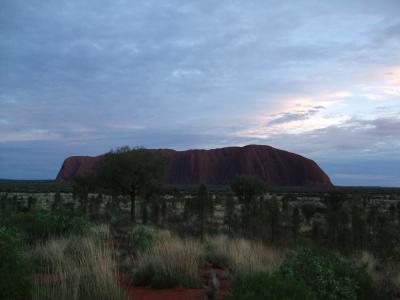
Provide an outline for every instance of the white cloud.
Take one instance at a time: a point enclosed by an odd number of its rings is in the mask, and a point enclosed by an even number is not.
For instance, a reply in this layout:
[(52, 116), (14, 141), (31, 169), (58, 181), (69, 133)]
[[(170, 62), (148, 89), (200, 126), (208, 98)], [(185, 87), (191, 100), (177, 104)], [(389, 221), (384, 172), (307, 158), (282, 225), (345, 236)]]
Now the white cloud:
[(31, 1), (28, 6), (23, 0), (4, 0), (2, 4), (0, 55), (2, 70), (0, 77), (0, 121), (0, 137), (3, 142), (52, 140), (57, 141), (102, 141), (97, 147), (104, 147), (108, 140), (125, 144), (136, 139), (153, 144), (150, 139), (172, 147), (209, 146), (252, 141), (269, 142), (291, 148), (294, 144), (284, 139), (294, 139), (299, 151), (310, 153), (332, 149), (331, 160), (335, 160), (342, 146), (355, 152), (367, 149), (365, 135), (374, 141), (370, 148), (386, 155), (385, 150), (376, 146), (379, 142), (398, 151), (397, 145), (386, 140), (396, 134), (397, 124), (391, 122), (399, 111), (400, 53), (398, 22), (399, 1), (386, 0), (326, 1), (281, 2), (276, 0), (260, 1), (167, 1), (96, 1), (88, 0), (73, 2)]

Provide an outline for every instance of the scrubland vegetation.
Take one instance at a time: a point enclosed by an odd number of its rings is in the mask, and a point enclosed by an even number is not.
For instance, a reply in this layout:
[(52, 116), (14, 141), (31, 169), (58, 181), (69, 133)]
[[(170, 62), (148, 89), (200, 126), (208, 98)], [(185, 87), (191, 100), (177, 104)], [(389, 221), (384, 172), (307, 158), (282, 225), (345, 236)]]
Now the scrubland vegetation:
[[(243, 176), (236, 178), (229, 189), (211, 193), (206, 185), (201, 185), (195, 190), (181, 190), (160, 185), (159, 165), (165, 163), (148, 156), (129, 157), (131, 150), (121, 149), (111, 154), (104, 170), (97, 176), (91, 175), (77, 179), (73, 186), (73, 193), (30, 194), (4, 193), (0, 195), (1, 210), (0, 229), (0, 299), (129, 299), (128, 289), (141, 286), (157, 289), (176, 287), (202, 289), (207, 299), (394, 299), (400, 295), (400, 195), (374, 195), (348, 191), (308, 192), (272, 191), (256, 178)], [(141, 172), (132, 167), (125, 168), (129, 161), (141, 161)], [(114, 185), (111, 179), (115, 171), (119, 176)], [(121, 278), (127, 278), (127, 285), (121, 283)]]

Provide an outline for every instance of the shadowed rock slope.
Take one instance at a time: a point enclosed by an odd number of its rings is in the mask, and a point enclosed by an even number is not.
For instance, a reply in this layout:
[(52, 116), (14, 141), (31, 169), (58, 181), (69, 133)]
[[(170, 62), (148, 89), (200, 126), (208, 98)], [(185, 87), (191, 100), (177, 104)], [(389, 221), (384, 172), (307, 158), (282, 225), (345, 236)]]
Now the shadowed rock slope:
[[(221, 184), (227, 184), (237, 175), (255, 175), (261, 178), (269, 185), (312, 186), (332, 186), (330, 179), (318, 165), (313, 161), (299, 155), (268, 146), (260, 145), (250, 145), (242, 147), (230, 147), (207, 150), (195, 150), (177, 151), (169, 149), (150, 149), (147, 151), (152, 151), (159, 152), (170, 159), (170, 163), (166, 171), (165, 178), (165, 182), (171, 184), (194, 184), (198, 183)], [(65, 160), (56, 178), (57, 182), (64, 182), (72, 180), (74, 176), (94, 171), (97, 163), (102, 156), (91, 157), (89, 156), (72, 156)]]

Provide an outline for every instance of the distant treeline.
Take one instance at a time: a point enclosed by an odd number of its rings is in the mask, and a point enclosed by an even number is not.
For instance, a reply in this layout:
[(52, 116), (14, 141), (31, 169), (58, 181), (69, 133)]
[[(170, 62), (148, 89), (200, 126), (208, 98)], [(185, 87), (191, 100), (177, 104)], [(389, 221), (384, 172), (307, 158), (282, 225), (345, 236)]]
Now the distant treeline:
[(67, 193), (73, 191), (73, 185), (69, 183), (60, 183), (53, 180), (20, 180), (4, 179), (0, 179), (0, 192), (24, 192), (35, 193), (58, 192), (62, 192)]
[[(350, 186), (320, 187), (298, 186), (268, 186), (267, 191), (274, 193), (303, 193), (308, 196), (316, 195), (315, 196), (325, 193), (329, 193), (335, 191), (354, 194), (362, 194), (366, 195), (371, 194), (386, 194), (384, 195), (400, 194), (400, 187), (368, 187)], [(4, 179), (0, 179), (0, 192), (27, 192), (31, 193), (62, 192), (64, 193), (73, 192), (73, 183), (61, 183), (54, 180), (24, 180)], [(168, 187), (171, 188), (189, 193), (196, 193), (198, 188), (198, 184), (175, 184)], [(221, 185), (212, 184), (207, 185), (210, 192), (221, 193), (229, 191), (229, 185)]]

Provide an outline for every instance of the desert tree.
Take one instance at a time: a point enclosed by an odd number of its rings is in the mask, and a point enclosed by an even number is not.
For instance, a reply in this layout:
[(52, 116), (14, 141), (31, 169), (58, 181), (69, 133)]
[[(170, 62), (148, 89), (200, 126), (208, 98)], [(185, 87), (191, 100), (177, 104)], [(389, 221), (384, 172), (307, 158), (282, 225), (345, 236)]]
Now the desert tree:
[(103, 195), (100, 191), (96, 196), (92, 197), (90, 201), (89, 202), (89, 212), (92, 218), (94, 217), (94, 218), (98, 217), (99, 212), (102, 204), (104, 200)]
[(377, 235), (378, 231), (378, 221), (379, 211), (377, 206), (375, 205), (373, 205), (369, 207), (367, 214), (367, 219), (368, 235), (368, 239), (370, 243), (372, 243)]
[(169, 212), (169, 205), (167, 205), (171, 202), (171, 198), (172, 198), (172, 202), (175, 202), (175, 199), (179, 196), (179, 192), (177, 188), (174, 186), (167, 185), (163, 185), (162, 188), (162, 194), (168, 196), (161, 199), (160, 200), (160, 207), (161, 225), (165, 225), (164, 224), (167, 219)]
[(351, 234), (350, 227), (351, 227), (350, 220), (349, 211), (347, 205), (345, 205), (346, 201), (346, 195), (342, 193), (333, 192), (329, 197), (328, 202), (326, 213), (326, 217), (328, 238), (328, 242), (331, 247), (335, 247), (344, 252), (348, 252)]
[(350, 227), (350, 220), (349, 213), (347, 207), (343, 206), (339, 209), (338, 214), (338, 218), (339, 222), (338, 227), (338, 246), (343, 252), (348, 253), (350, 249), (349, 250), (351, 234)]
[(339, 241), (342, 227), (341, 222), (344, 217), (342, 213), (343, 204), (345, 201), (345, 195), (341, 193), (337, 192), (332, 192), (329, 196), (327, 200), (327, 208), (325, 217), (326, 217), (328, 236), (328, 241), (330, 245), (335, 247), (338, 246)]
[[(60, 193), (58, 192), (56, 192), (54, 196), (53, 202), (51, 208), (52, 212), (58, 212), (60, 209), (62, 202), (62, 197)], [(74, 183), (74, 187), (75, 189), (75, 185)]]
[(281, 198), (282, 208), (282, 214), (285, 221), (285, 222), (289, 222), (290, 216), (290, 202), (292, 202), (294, 197), (288, 193)]
[[(94, 173), (86, 173), (84, 174), (75, 176), (73, 179), (73, 193), (74, 197), (78, 197), (80, 204), (82, 212), (86, 216), (88, 212), (89, 202), (89, 193), (94, 191), (96, 188), (97, 178)], [(55, 199), (54, 205), (58, 206), (61, 199), (59, 194), (59, 199)]]
[(1, 214), (4, 214), (5, 215), (7, 211), (8, 197), (8, 193), (4, 193), (1, 198), (0, 201), (0, 208)]
[(293, 208), (291, 218), (291, 230), (293, 238), (295, 244), (297, 244), (299, 233), (301, 221), (300, 210), (297, 206)]
[(28, 201), (28, 211), (32, 211), (35, 210), (37, 201), (37, 198), (32, 196), (29, 196)]
[(211, 215), (213, 211), (213, 204), (211, 196), (209, 194), (208, 188), (205, 184), (201, 184), (198, 189), (197, 193), (197, 197), (194, 200), (194, 207), (196, 216), (201, 240), (203, 240), (205, 235), (208, 219)]
[(235, 226), (235, 201), (234, 196), (232, 193), (228, 193), (225, 198), (224, 204), (225, 208), (225, 215), (224, 213), (225, 220), (224, 220), (227, 226), (228, 226), (228, 231), (230, 235), (232, 232), (232, 230)]
[(250, 231), (251, 223), (257, 221), (254, 219), (257, 215), (257, 209), (259, 206), (259, 198), (262, 196), (266, 189), (265, 182), (259, 178), (255, 176), (243, 175), (235, 177), (231, 183), (231, 188), (238, 198), (241, 204), (242, 229), (246, 234)]
[(305, 202), (307, 203), (302, 204), (301, 209), (302, 213), (306, 220), (309, 225), (311, 220), (311, 219), (314, 215), (316, 213), (317, 209), (316, 205), (313, 203), (309, 203)]
[(400, 202), (398, 202), (396, 206), (396, 221), (400, 228)]
[(363, 250), (366, 248), (366, 244), (368, 236), (368, 231), (366, 218), (362, 208), (356, 201), (353, 201), (351, 208), (351, 231), (352, 241), (353, 247), (359, 250)]
[(279, 201), (275, 196), (270, 199), (266, 201), (266, 212), (264, 215), (266, 218), (265, 222), (259, 226), (260, 231), (266, 224), (269, 232), (268, 234), (270, 243), (275, 243), (278, 241), (281, 231), (281, 224), (282, 218), (280, 208)]
[(152, 179), (146, 184), (142, 193), (141, 211), (142, 213), (142, 223), (147, 224), (149, 217), (149, 207), (151, 208), (150, 211), (151, 222), (155, 224), (159, 225), (160, 221), (160, 197), (162, 193), (162, 185), (158, 180)]
[(395, 221), (396, 223), (396, 206), (392, 203), (391, 205), (390, 203), (389, 210), (390, 221), (394, 223)]
[(394, 262), (398, 262), (400, 258), (400, 235), (399, 228), (388, 218), (387, 213), (378, 212), (377, 216), (376, 233), (374, 241), (375, 243), (373, 248), (375, 253), (381, 260), (383, 262), (387, 264)]
[(103, 156), (97, 167), (97, 174), (102, 186), (110, 191), (115, 195), (129, 195), (131, 206), (130, 212), (132, 221), (135, 221), (135, 206), (136, 196), (148, 193), (149, 188), (153, 186), (153, 182), (161, 182), (167, 166), (168, 162), (167, 158), (156, 151), (147, 150), (139, 147), (133, 148), (124, 146), (111, 151)]

